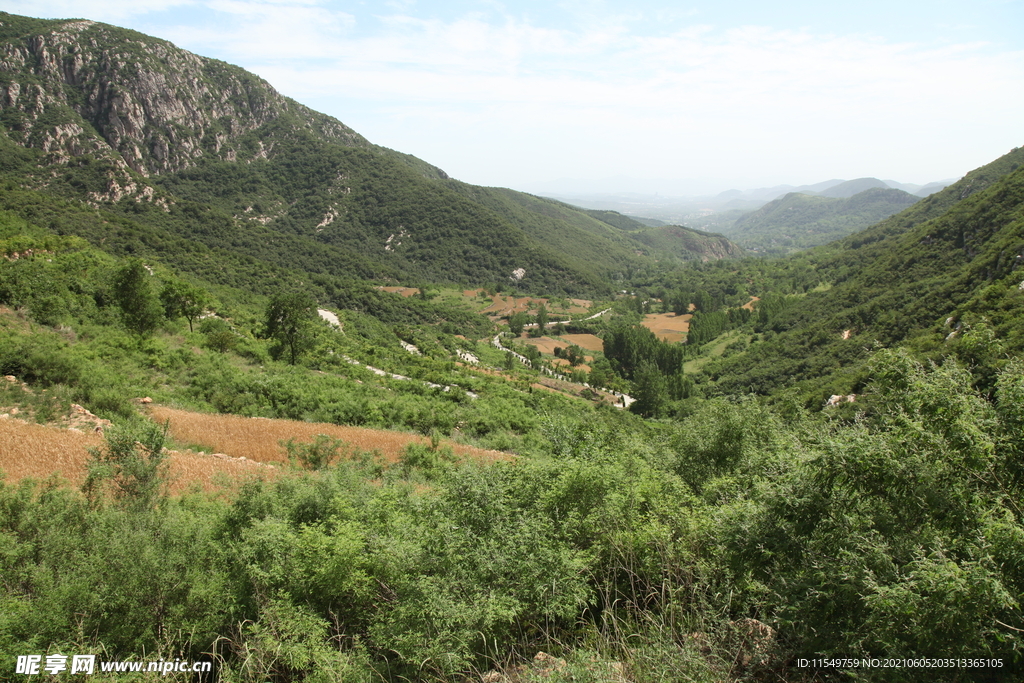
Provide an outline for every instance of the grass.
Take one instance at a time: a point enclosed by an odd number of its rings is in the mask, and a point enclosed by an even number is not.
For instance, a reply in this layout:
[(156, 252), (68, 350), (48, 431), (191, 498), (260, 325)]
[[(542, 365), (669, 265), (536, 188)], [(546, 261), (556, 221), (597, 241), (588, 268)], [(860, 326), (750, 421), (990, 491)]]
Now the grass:
[(704, 351), (700, 357), (685, 362), (683, 368), (685, 374), (693, 373), (699, 371), (702, 367), (713, 359), (723, 355), (727, 346), (732, 343), (742, 340), (749, 342), (753, 335), (746, 334), (739, 330), (732, 330), (721, 335), (704, 346)]

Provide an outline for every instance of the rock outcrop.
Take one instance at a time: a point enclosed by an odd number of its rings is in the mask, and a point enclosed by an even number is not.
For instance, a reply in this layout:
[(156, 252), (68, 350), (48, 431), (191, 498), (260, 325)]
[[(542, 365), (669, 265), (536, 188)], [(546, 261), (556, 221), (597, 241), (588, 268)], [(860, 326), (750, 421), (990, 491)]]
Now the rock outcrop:
[[(229, 161), (267, 157), (273, 151), (260, 144), (243, 144), (241, 137), (284, 116), (294, 117), (300, 125), (317, 134), (351, 146), (367, 147), (370, 143), (339, 121), (311, 110), (277, 93), (268, 83), (242, 69), (177, 48), (171, 43), (124, 29), (89, 21), (34, 21), (34, 27), (47, 26), (0, 46), (0, 115), (13, 138), (25, 146), (41, 149), (49, 155), (49, 162), (61, 163), (88, 153), (108, 156), (118, 167), (145, 176), (186, 169), (205, 155)], [(137, 191), (126, 174), (116, 174), (106, 198), (114, 200)], [(0, 23), (10, 28), (22, 18), (0, 12)]]

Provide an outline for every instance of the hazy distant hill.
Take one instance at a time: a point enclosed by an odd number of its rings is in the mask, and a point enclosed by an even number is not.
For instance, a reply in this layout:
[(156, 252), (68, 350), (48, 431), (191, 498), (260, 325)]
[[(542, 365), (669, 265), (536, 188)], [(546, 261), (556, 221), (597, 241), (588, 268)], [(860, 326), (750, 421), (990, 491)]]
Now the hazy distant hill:
[(654, 256), (668, 256), (689, 261), (696, 256), (704, 261), (745, 256), (745, 251), (722, 235), (698, 230), (678, 225), (667, 225), (659, 221), (636, 219), (613, 211), (585, 210), (587, 214), (629, 233), (630, 237), (650, 247)]
[(747, 248), (770, 253), (782, 253), (827, 243), (866, 228), (914, 204), (920, 199), (901, 190), (872, 187), (847, 198), (791, 193), (770, 202), (761, 208), (740, 218), (725, 232), (732, 239)]
[(866, 190), (874, 188), (888, 189), (889, 186), (884, 182), (876, 178), (862, 178), (843, 182), (818, 192), (822, 196), (836, 198), (849, 198)]

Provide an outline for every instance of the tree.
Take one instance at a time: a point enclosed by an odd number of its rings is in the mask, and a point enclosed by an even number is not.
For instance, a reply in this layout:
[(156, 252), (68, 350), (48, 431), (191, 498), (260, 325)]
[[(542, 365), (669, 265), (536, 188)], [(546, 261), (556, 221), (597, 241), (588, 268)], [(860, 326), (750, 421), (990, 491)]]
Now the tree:
[(160, 298), (167, 319), (173, 319), (181, 316), (186, 318), (189, 323), (190, 332), (194, 331), (193, 326), (194, 320), (204, 312), (209, 304), (209, 298), (205, 290), (180, 280), (171, 280), (166, 283), (160, 293)]
[(147, 268), (137, 259), (129, 259), (114, 275), (112, 282), (113, 299), (121, 310), (124, 323), (132, 331), (141, 336), (151, 333), (159, 324), (162, 318), (162, 312), (160, 304), (150, 285), (150, 275)]
[(288, 349), (291, 364), (295, 364), (299, 355), (309, 348), (313, 340), (313, 321), (317, 315), (316, 304), (312, 296), (304, 292), (293, 292), (276, 295), (272, 298), (267, 310), (266, 337), (277, 341), (280, 349)]
[(114, 497), (133, 509), (142, 510), (151, 509), (163, 493), (167, 471), (166, 454), (163, 447), (169, 425), (145, 424), (114, 426), (106, 431), (104, 447), (91, 450), (87, 476), (83, 489), (90, 498), (95, 499), (108, 485), (112, 490)]
[(536, 315), (537, 328), (540, 332), (544, 332), (549, 319), (548, 313), (545, 304), (541, 303), (538, 309), (537, 316)]
[(664, 376), (655, 364), (649, 361), (642, 361), (637, 371), (634, 382), (634, 394), (635, 402), (629, 406), (631, 411), (644, 417), (658, 417), (662, 412), (668, 397), (667, 383)]
[(562, 354), (572, 367), (575, 367), (581, 364), (586, 359), (581, 348), (575, 345), (570, 345)]
[(528, 322), (528, 315), (524, 312), (516, 312), (509, 319), (509, 326), (510, 330), (515, 336), (519, 336), (522, 332), (526, 323)]

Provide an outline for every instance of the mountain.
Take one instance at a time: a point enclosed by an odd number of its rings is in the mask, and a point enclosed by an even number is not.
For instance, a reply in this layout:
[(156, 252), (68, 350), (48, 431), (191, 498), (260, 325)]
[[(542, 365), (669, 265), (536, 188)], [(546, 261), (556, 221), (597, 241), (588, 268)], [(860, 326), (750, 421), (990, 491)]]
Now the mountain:
[(818, 193), (822, 196), (837, 198), (849, 198), (863, 191), (874, 188), (888, 188), (889, 186), (884, 182), (876, 178), (861, 178), (853, 180), (846, 181), (823, 190)]
[[(1017, 148), (955, 183), (870, 228), (806, 253), (803, 266), (823, 280), (824, 286), (779, 304), (779, 310), (761, 320), (762, 339), (740, 354), (705, 367), (718, 392), (771, 394), (785, 387), (802, 392), (809, 405), (821, 405), (822, 396), (859, 391), (868, 378), (862, 373), (862, 363), (876, 346), (909, 344), (932, 356), (960, 354), (968, 364), (993, 364), (986, 372), (992, 377), (1009, 352), (1019, 353), (1024, 346), (1024, 326), (1016, 313), (1024, 303), (1024, 167), (1024, 149)], [(960, 347), (955, 340), (974, 330), (974, 335)]]
[(731, 239), (748, 248), (770, 253), (780, 253), (827, 243), (871, 226), (920, 200), (902, 190), (873, 187), (846, 198), (791, 193), (772, 201), (755, 211), (741, 217), (726, 231)]
[(615, 211), (586, 209), (585, 213), (606, 223), (627, 232), (631, 238), (650, 247), (652, 254), (659, 257), (669, 257), (682, 260), (692, 260), (696, 258), (702, 261), (742, 257), (746, 254), (743, 248), (734, 243), (723, 235), (694, 229), (678, 225), (670, 225), (653, 219), (639, 219), (621, 214)]
[[(57, 214), (84, 205), (103, 209), (124, 226), (117, 241), (103, 227), (81, 228), (83, 236), (108, 250), (159, 256), (177, 267), (208, 277), (239, 280), (244, 275), (210, 273), (210, 263), (223, 262), (216, 270), (240, 268), (237, 258), (263, 263), (259, 269), (302, 280), (306, 276), (403, 281), (498, 283), (539, 291), (590, 293), (606, 291), (608, 282), (645, 266), (647, 246), (604, 222), (549, 200), (497, 188), (478, 188), (451, 179), (442, 170), (412, 156), (376, 146), (339, 121), (279, 95), (267, 82), (237, 67), (180, 50), (166, 41), (91, 21), (49, 21), (0, 13), (0, 147), (4, 152), (0, 173), (19, 190), (2, 197), (0, 207), (24, 216), (55, 198), (71, 202)], [(79, 220), (55, 215), (53, 222), (64, 230), (79, 230)]]

